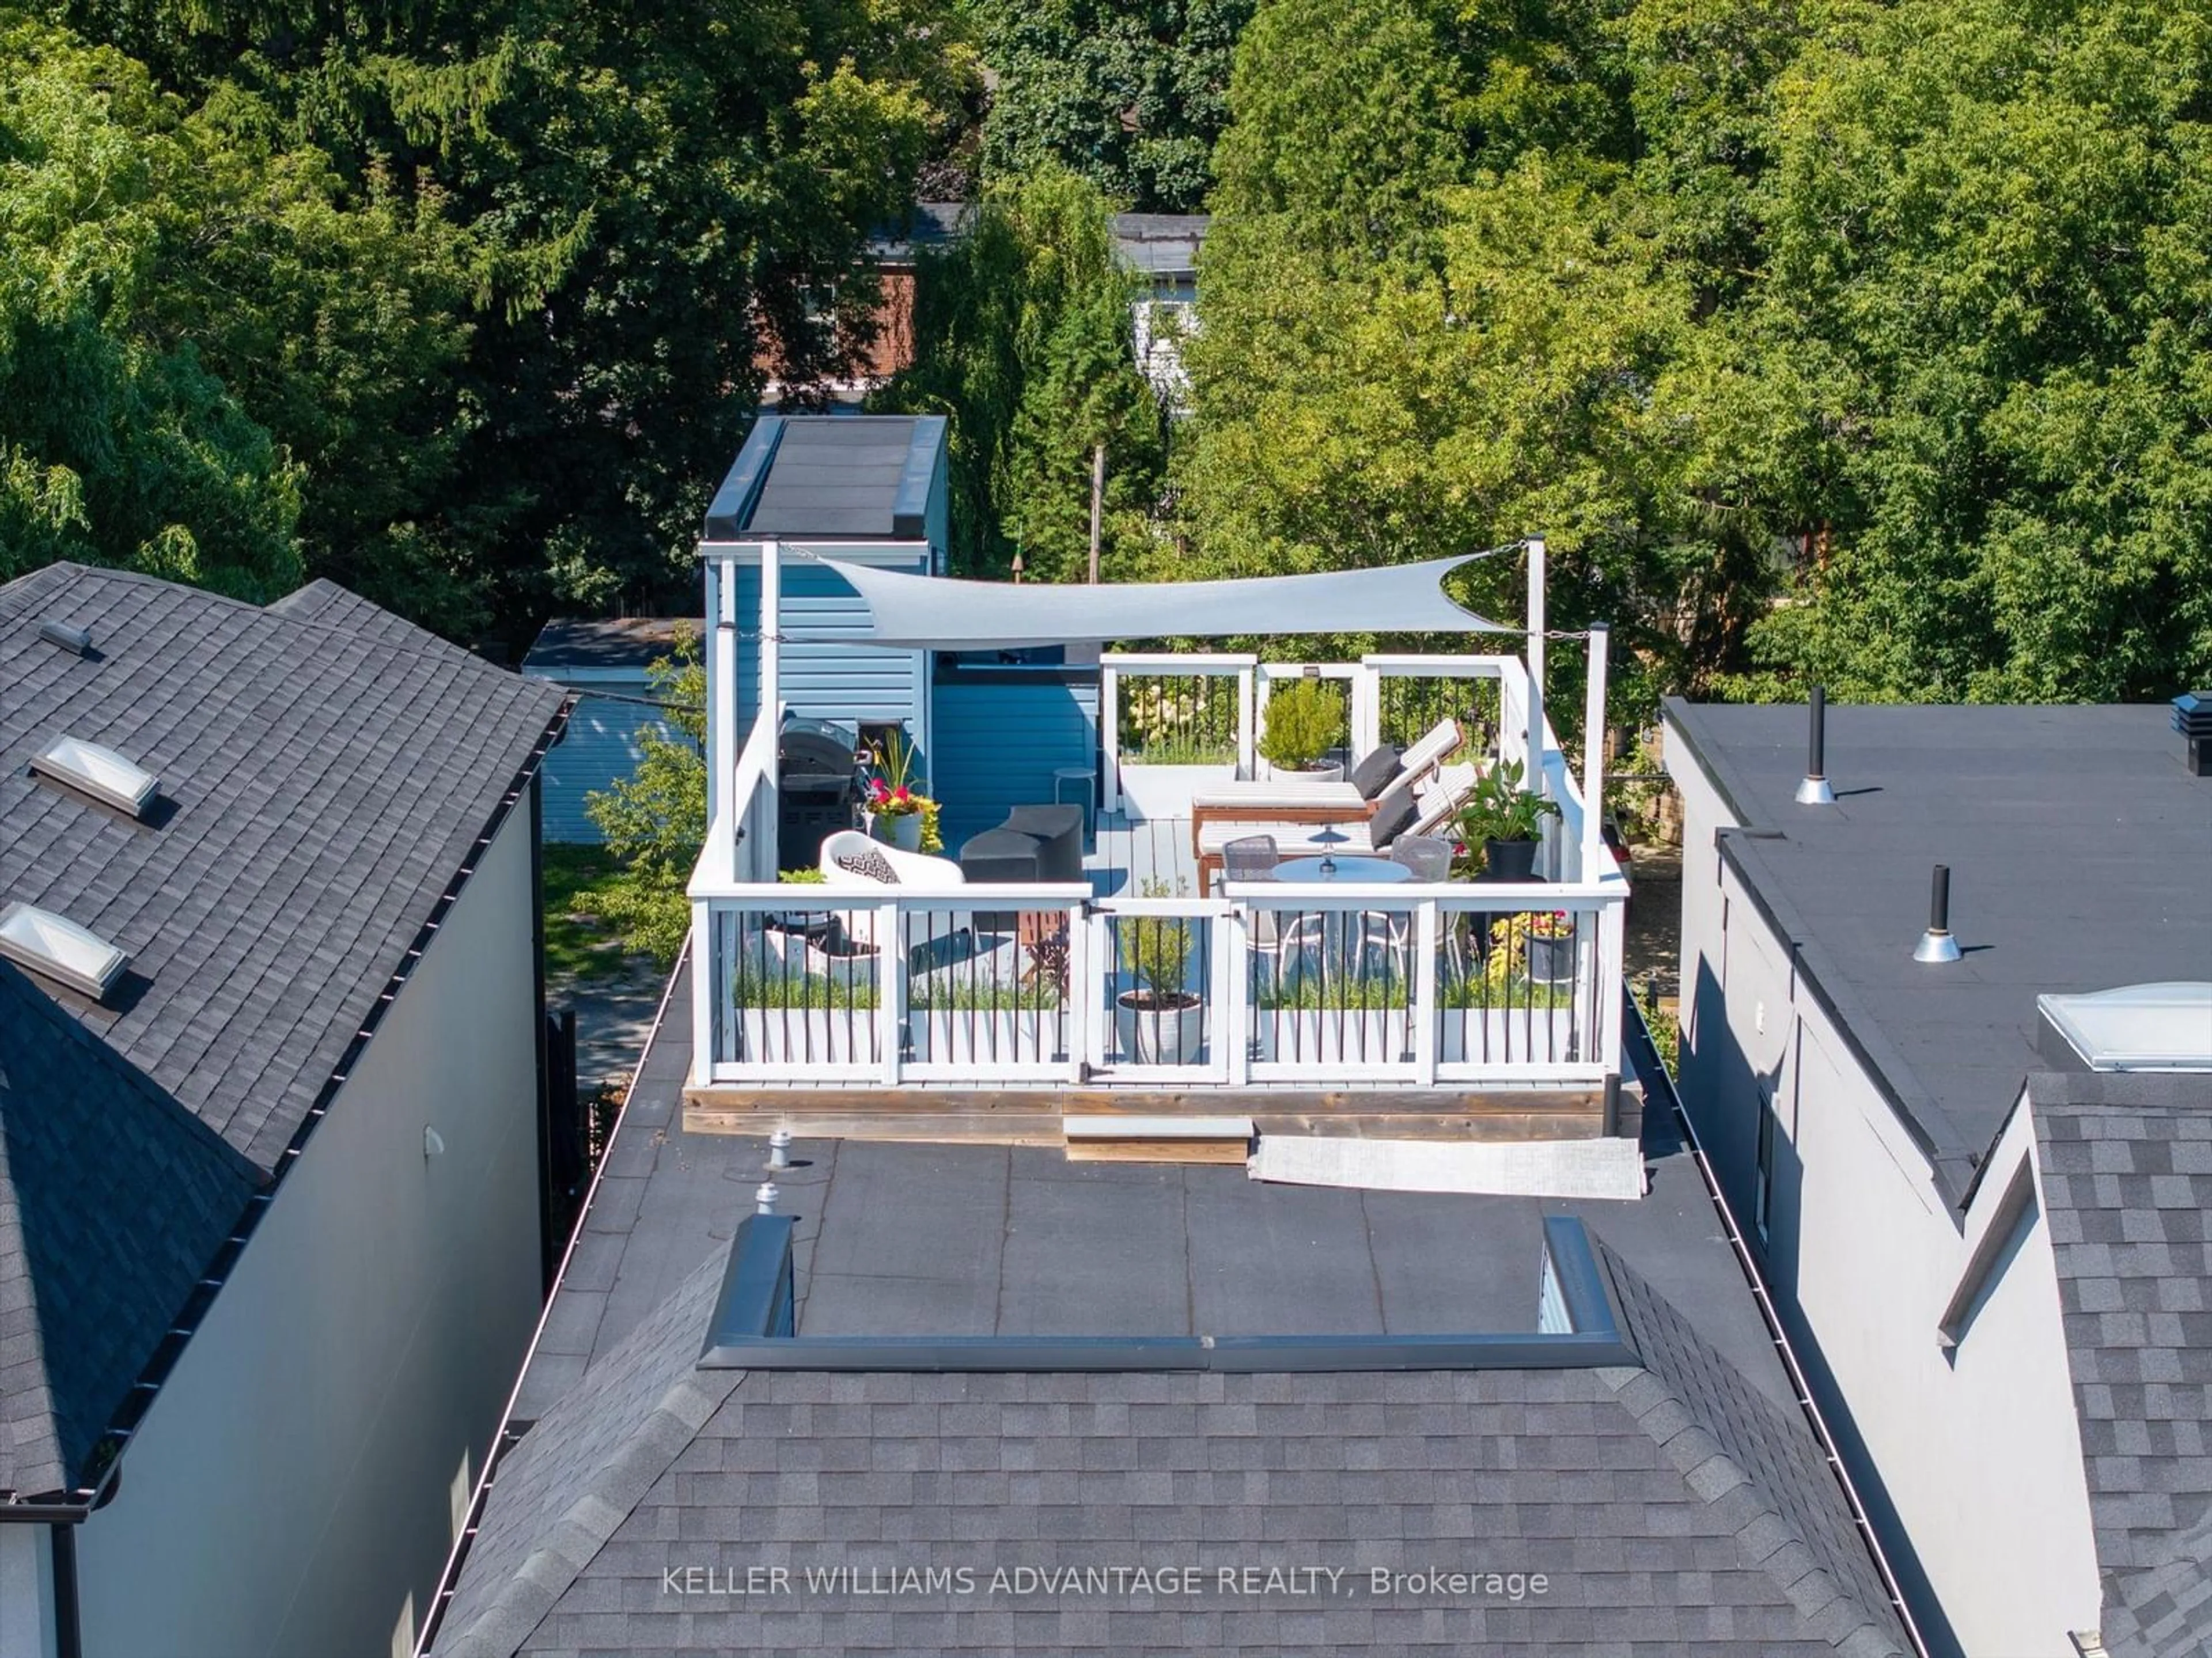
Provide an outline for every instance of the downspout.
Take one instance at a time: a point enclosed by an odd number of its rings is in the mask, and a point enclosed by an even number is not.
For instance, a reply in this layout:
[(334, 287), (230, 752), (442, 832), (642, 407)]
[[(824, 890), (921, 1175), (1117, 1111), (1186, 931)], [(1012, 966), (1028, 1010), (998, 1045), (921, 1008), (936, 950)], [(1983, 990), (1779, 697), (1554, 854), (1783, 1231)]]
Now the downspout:
[(78, 1596), (78, 1580), (75, 1522), (56, 1523), (52, 1527), (51, 1545), (56, 1658), (82, 1658), (82, 1650)]

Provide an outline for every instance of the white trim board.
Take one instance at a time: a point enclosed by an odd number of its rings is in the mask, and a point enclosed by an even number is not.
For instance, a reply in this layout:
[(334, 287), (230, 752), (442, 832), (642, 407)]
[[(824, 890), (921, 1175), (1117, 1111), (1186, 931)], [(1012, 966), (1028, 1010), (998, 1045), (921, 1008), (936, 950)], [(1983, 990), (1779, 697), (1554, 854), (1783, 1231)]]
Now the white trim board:
[(1383, 1190), (1632, 1200), (1644, 1195), (1644, 1170), (1638, 1143), (1619, 1138), (1507, 1143), (1455, 1143), (1263, 1135), (1247, 1168), (1251, 1179), (1287, 1183)]

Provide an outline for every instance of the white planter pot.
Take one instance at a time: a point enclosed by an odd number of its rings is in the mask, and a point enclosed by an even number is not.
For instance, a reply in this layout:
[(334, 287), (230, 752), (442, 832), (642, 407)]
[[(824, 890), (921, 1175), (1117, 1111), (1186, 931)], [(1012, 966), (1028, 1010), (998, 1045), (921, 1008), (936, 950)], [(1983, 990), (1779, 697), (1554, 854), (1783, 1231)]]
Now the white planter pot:
[(855, 955), (830, 955), (801, 935), (770, 930), (764, 933), (770, 959), (780, 963), (785, 978), (806, 976), (824, 979), (843, 989), (874, 985), (877, 981), (878, 954), (872, 950)]
[(1572, 1009), (1564, 1008), (1526, 1010), (1486, 1009), (1443, 1009), (1440, 1013), (1438, 1058), (1444, 1064), (1534, 1064), (1569, 1062), (1574, 1059)]
[(1048, 1065), (1066, 1059), (1060, 1013), (1051, 1010), (977, 1011), (946, 1009), (918, 1011), (911, 1015), (908, 1029), (913, 1063), (977, 1067)]
[(1174, 766), (1123, 763), (1120, 768), (1121, 810), (1132, 820), (1188, 819), (1192, 815), (1193, 797), (1236, 778), (1234, 764)]
[(1119, 1050), (1126, 1061), (1141, 1065), (1188, 1065), (1200, 1063), (1203, 1058), (1204, 1000), (1194, 996), (1189, 1005), (1182, 1008), (1158, 1010), (1132, 1006), (1127, 992), (1116, 1001), (1116, 1025)]
[(1345, 768), (1341, 762), (1321, 764), (1308, 768), (1296, 769), (1275, 767), (1270, 764), (1267, 767), (1269, 776), (1279, 780), (1316, 783), (1339, 782), (1344, 780)]
[(788, 1066), (801, 1069), (812, 1065), (876, 1064), (880, 1057), (875, 1013), (872, 1009), (839, 1008), (826, 1009), (740, 1008), (736, 1011), (741, 1060), (745, 1063)]
[(1407, 1064), (1412, 1048), (1411, 1012), (1404, 1009), (1259, 1009), (1255, 1011), (1258, 1060), (1323, 1066)]
[(918, 852), (921, 847), (923, 819), (919, 812), (884, 817), (871, 813), (866, 815), (867, 833), (873, 838), (905, 851)]

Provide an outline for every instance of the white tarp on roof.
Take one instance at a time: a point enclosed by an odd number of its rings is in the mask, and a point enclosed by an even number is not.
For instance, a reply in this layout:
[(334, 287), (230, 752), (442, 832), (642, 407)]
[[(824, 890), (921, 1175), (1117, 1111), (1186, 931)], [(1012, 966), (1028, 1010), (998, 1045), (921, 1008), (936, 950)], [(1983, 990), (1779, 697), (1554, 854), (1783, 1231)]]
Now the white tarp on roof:
[(1463, 610), (1443, 593), (1441, 578), (1480, 554), (1395, 566), (1298, 575), (1177, 583), (1072, 585), (1001, 583), (927, 576), (826, 559), (820, 562), (849, 583), (870, 607), (873, 625), (865, 633), (842, 629), (823, 639), (904, 648), (982, 649), (1167, 638), (1352, 633), (1518, 632)]

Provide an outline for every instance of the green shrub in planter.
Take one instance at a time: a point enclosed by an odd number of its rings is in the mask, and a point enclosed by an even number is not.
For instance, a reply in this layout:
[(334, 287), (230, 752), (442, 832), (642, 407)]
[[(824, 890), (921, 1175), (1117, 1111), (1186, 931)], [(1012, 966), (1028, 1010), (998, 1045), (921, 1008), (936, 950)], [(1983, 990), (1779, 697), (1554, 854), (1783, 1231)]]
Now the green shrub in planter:
[(1257, 750), (1277, 771), (1302, 771), (1314, 768), (1323, 755), (1340, 743), (1345, 732), (1345, 705), (1342, 692), (1332, 683), (1317, 678), (1302, 678), (1269, 695), (1265, 708), (1265, 730)]

